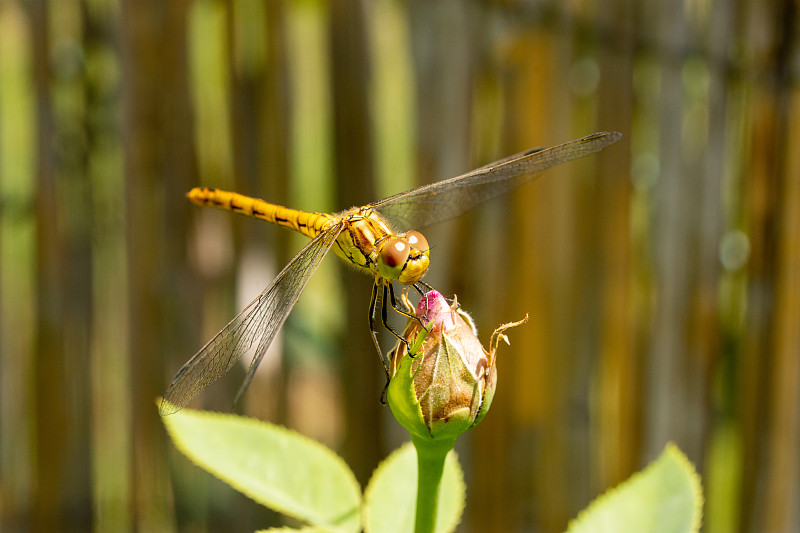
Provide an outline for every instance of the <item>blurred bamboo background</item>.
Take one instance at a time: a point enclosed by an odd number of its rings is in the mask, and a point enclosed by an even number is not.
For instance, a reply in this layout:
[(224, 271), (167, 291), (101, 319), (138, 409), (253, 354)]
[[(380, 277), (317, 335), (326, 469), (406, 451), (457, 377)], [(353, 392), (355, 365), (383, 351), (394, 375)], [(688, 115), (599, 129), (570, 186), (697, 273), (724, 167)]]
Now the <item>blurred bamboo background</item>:
[[(304, 240), (254, 220), (192, 207), (183, 195), (194, 185), (228, 188), (292, 207), (332, 212), (456, 174), (529, 147), (548, 146), (600, 130), (621, 130), (624, 140), (595, 156), (551, 170), (534, 183), (446, 224), (425, 230), (433, 249), (429, 282), (472, 312), (485, 343), (496, 325), (530, 314), (530, 323), (509, 332), (511, 346), (500, 348), (498, 392), (489, 417), (457, 447), (467, 474), (468, 502), (460, 532), (560, 531), (592, 498), (640, 468), (672, 439), (686, 452), (704, 478), (705, 532), (800, 532), (800, 120), (798, 3), (791, 0), (612, 0), (607, 2), (535, 0), (268, 0), (0, 0), (0, 530), (5, 531), (250, 531), (282, 522), (191, 464), (168, 443), (154, 404), (179, 366), (268, 284)], [(368, 334), (366, 316), (371, 282), (329, 257), (314, 277), (245, 397), (244, 412), (299, 430), (339, 450), (364, 484), (370, 472), (404, 436), (379, 399), (384, 379)], [(229, 411), (242, 370), (204, 391), (195, 406)]]

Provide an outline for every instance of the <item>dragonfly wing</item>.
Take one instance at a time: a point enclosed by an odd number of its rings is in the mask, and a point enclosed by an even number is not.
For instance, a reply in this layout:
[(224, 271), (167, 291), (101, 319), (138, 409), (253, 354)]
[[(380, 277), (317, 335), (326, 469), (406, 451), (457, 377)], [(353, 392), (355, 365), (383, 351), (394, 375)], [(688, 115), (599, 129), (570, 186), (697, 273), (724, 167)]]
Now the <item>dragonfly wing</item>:
[(485, 200), (513, 189), (533, 179), (539, 172), (558, 164), (580, 158), (599, 151), (616, 142), (622, 137), (619, 132), (600, 132), (550, 148), (529, 150), (479, 168), (463, 175), (416, 188), (387, 198), (370, 205), (402, 229), (418, 228), (455, 217)]
[(160, 405), (161, 416), (171, 414), (181, 409), (206, 387), (223, 375), (257, 342), (257, 347), (244, 384), (240, 390), (240, 395), (246, 387), (278, 330), (282, 325), (314, 272), (342, 230), (342, 224), (337, 224), (322, 232), (313, 239), (293, 258), (266, 289), (219, 332), (179, 370), (171, 382)]

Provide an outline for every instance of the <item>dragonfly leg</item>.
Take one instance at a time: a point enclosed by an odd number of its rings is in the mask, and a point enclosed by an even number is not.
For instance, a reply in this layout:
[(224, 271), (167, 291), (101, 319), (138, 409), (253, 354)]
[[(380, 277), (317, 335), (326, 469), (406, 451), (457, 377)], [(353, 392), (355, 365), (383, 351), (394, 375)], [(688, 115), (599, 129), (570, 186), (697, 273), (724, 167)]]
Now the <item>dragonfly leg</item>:
[(409, 319), (414, 319), (418, 321), (422, 324), (422, 320), (413, 313), (413, 309), (409, 311), (405, 311), (401, 309), (397, 302), (397, 300), (393, 288), (393, 286), (390, 282), (385, 284), (384, 291), (384, 302), (386, 297), (387, 287), (388, 291), (392, 308), (398, 313), (404, 316)]
[(377, 312), (377, 304), (379, 285), (380, 281), (376, 279), (372, 289), (369, 311), (369, 327), (372, 338), (380, 359), (384, 367), (387, 379), (387, 387), (390, 378), (389, 365), (390, 359), (385, 358), (378, 340), (378, 333), (375, 324), (375, 320)]
[[(422, 319), (411, 312), (402, 310), (398, 304), (397, 299), (394, 292), (392, 283), (378, 278), (373, 285), (370, 302), (369, 311), (369, 326), (372, 339), (383, 365), (387, 378), (387, 383), (391, 376), (390, 371), (390, 367), (393, 355), (393, 351), (386, 356), (380, 346), (377, 329), (375, 324), (378, 307), (381, 307), (381, 321), (384, 327), (398, 339), (404, 343), (408, 351), (411, 349), (410, 342), (401, 335), (389, 324), (387, 307), (390, 306), (398, 313), (410, 319), (418, 320), (423, 326)], [(420, 291), (419, 287), (415, 287), (416, 291)], [(380, 306), (378, 303), (379, 297), (381, 301)]]
[(406, 344), (408, 355), (413, 358), (414, 356), (411, 352), (411, 346), (409, 341), (398, 334), (388, 323), (386, 305), (386, 293), (388, 290), (389, 296), (389, 300), (392, 307), (396, 312), (412, 320), (416, 320), (427, 332), (432, 331), (426, 325), (422, 318), (427, 314), (427, 299), (426, 302), (426, 309), (421, 318), (412, 312), (408, 312), (404, 311), (398, 306), (392, 283), (387, 283), (384, 287), (384, 297), (382, 315), (385, 327), (399, 339)]
[[(424, 297), (427, 292), (435, 290), (431, 285), (421, 280), (420, 280), (411, 286), (419, 293), (421, 297)], [(443, 295), (446, 301), (452, 306), (455, 300), (454, 298), (449, 298)]]
[(389, 297), (389, 302), (392, 308), (401, 315), (419, 320), (416, 316), (399, 308), (393, 289), (393, 286), (391, 282), (383, 282), (383, 293), (381, 313), (382, 322), (385, 328), (391, 332), (396, 338), (405, 343), (408, 350), (411, 348), (410, 343), (389, 324), (387, 306), (387, 292)]
[(424, 281), (420, 280), (412, 285), (415, 290), (421, 295), (419, 296), (424, 296), (426, 292), (430, 292), (430, 291), (434, 290), (432, 286)]
[[(428, 301), (426, 297), (426, 293), (435, 290), (431, 285), (421, 280), (412, 285), (415, 290), (420, 294), (421, 298), (425, 298), (425, 310), (422, 316), (427, 316), (428, 312)], [(455, 301), (455, 299), (444, 297), (445, 300), (451, 307)], [(421, 319), (417, 318), (422, 326), (426, 331), (430, 331), (430, 330)]]
[[(408, 313), (399, 308), (392, 285), (390, 282), (388, 287), (392, 308), (398, 313), (409, 319), (416, 320), (428, 333), (430, 330), (426, 325), (423, 319), (427, 315), (428, 311), (427, 306), (428, 302), (426, 298), (425, 303), (426, 307), (421, 316), (415, 315), (412, 307)], [(418, 288), (415, 283), (414, 288), (418, 291), (420, 291), (419, 286)], [(410, 350), (410, 346), (407, 341), (406, 344)], [(426, 283), (425, 286), (429, 287)], [(422, 294), (423, 298), (424, 294)]]

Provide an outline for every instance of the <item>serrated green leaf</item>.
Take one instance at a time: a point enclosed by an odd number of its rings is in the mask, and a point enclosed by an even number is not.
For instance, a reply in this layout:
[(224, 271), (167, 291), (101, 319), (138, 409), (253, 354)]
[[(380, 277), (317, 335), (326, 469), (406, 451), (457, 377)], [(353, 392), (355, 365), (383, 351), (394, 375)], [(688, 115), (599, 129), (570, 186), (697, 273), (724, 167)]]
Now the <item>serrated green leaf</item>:
[(641, 533), (693, 533), (698, 531), (701, 523), (703, 498), (700, 479), (692, 464), (674, 444), (670, 443), (656, 460), (643, 470), (595, 500), (570, 523), (568, 533)]
[(352, 472), (340, 457), (324, 446), (288, 429), (249, 418), (232, 415), (184, 409), (163, 419), (174, 444), (196, 464), (259, 503), (327, 531), (355, 532), (360, 530), (360, 488)]
[[(417, 461), (416, 452), (411, 443), (406, 443), (382, 462), (374, 472), (365, 492), (364, 501), (364, 531), (368, 533), (412, 533), (414, 529), (415, 510), (417, 489)], [(454, 531), (460, 520), (465, 505), (465, 488), (462, 471), (455, 452), (450, 452), (447, 457), (439, 491), (439, 505), (436, 523), (436, 533), (445, 533)]]

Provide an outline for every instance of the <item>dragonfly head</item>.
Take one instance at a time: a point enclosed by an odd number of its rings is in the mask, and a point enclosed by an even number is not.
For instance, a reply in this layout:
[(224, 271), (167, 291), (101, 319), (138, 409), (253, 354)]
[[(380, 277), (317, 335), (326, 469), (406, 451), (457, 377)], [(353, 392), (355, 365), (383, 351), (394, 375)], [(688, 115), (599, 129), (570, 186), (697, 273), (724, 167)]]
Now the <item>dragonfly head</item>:
[(402, 284), (409, 285), (418, 282), (427, 270), (429, 263), (429, 247), (426, 239), (421, 233), (412, 230), (405, 233), (395, 235), (385, 241), (379, 251), (377, 264), (380, 275), (390, 280), (396, 280)]

